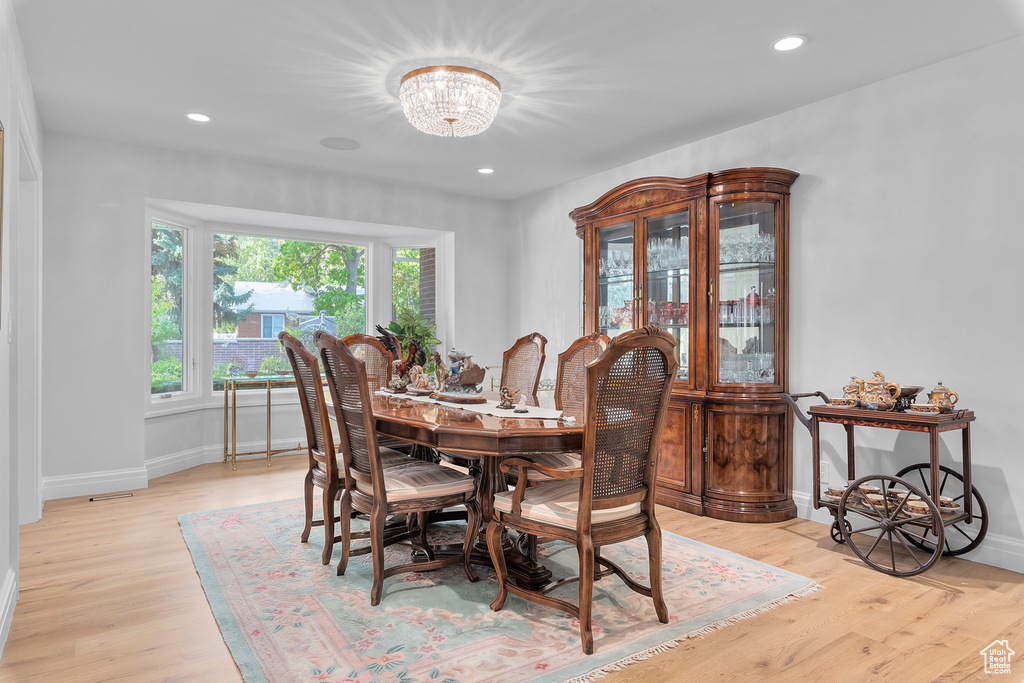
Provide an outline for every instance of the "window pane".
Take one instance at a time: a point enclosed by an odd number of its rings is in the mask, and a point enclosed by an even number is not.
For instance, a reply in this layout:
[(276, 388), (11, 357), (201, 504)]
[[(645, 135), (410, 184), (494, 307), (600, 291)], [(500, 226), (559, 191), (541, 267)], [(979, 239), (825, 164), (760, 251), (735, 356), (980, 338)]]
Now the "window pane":
[(421, 314), (432, 322), (436, 319), (435, 285), (435, 248), (409, 249), (393, 249), (392, 268), (392, 319), (397, 320), (404, 311)]
[(183, 391), (184, 379), (182, 359), (184, 357), (182, 329), (183, 311), (184, 266), (183, 255), (184, 231), (154, 222), (151, 226), (151, 394), (160, 394)]
[(260, 376), (287, 374), (290, 369), (277, 338), (282, 329), (299, 338), (308, 349), (313, 347), (312, 334), (320, 328), (339, 337), (356, 332), (365, 332), (365, 248), (358, 246), (295, 241), (240, 235), (214, 234), (214, 390), (222, 389), (224, 378), (254, 373)]

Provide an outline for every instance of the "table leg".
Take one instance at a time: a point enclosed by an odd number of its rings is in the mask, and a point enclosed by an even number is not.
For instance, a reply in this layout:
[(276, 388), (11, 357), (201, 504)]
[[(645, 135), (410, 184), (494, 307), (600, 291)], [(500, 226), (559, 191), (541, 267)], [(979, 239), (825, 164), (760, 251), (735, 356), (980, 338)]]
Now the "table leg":
[(854, 426), (851, 424), (844, 424), (847, 436), (847, 456), (848, 478), (848, 483), (852, 483), (856, 478), (855, 455)]
[(267, 466), (271, 467), (271, 457), (272, 453), (271, 448), (271, 380), (267, 379), (266, 411), (267, 433), (267, 450), (266, 448)]
[(228, 450), (228, 431), (229, 427), (228, 422), (228, 387), (227, 378), (224, 381), (224, 405), (223, 409), (224, 451), (223, 462), (227, 462), (229, 457)]
[[(941, 476), (939, 454), (939, 448), (940, 442), (938, 429), (933, 428), (928, 428), (931, 481), (931, 487), (930, 496), (937, 507), (940, 506), (940, 497)], [(932, 523), (932, 534), (937, 535), (942, 524), (941, 520), (935, 519)]]
[(821, 496), (820, 487), (820, 466), (819, 423), (817, 417), (811, 417), (811, 424), (812, 458), (814, 476), (813, 493), (813, 506), (815, 510), (819, 509)]
[(964, 511), (967, 516), (966, 523), (969, 524), (973, 521), (973, 499), (971, 454), (970, 437), (970, 424), (969, 422), (964, 425), (962, 432), (962, 464), (964, 488)]
[[(478, 494), (481, 504), (484, 529), (479, 536), (477, 544), (473, 552), (473, 562), (492, 567), (490, 555), (486, 539), (486, 527), (493, 517), (494, 509), (493, 505), (495, 493), (507, 490), (504, 474), (499, 469), (500, 458), (492, 456), (483, 456), (482, 461), (482, 469)], [(513, 545), (506, 530), (502, 535), (502, 542), (507, 568), (510, 575), (519, 585), (530, 590), (536, 590), (548, 584), (552, 577), (550, 570), (532, 559)]]
[(237, 422), (236, 418), (237, 408), (237, 384), (232, 381), (231, 384), (231, 456), (232, 470), (236, 471), (237, 445)]

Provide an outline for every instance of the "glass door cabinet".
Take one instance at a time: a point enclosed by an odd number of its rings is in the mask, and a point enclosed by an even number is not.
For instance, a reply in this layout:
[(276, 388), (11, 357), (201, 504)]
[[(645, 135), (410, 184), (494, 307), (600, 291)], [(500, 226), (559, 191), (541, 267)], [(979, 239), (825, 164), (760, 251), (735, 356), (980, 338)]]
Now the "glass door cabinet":
[(699, 514), (744, 521), (778, 521), (796, 515), (791, 493), (791, 428), (782, 393), (787, 391), (788, 213), (789, 189), (798, 174), (778, 168), (747, 168), (704, 174), (690, 178), (648, 177), (625, 183), (570, 213), (582, 242), (583, 333), (601, 332), (611, 337), (647, 324), (656, 324), (676, 337), (679, 365), (663, 436), (658, 481), (658, 502)]

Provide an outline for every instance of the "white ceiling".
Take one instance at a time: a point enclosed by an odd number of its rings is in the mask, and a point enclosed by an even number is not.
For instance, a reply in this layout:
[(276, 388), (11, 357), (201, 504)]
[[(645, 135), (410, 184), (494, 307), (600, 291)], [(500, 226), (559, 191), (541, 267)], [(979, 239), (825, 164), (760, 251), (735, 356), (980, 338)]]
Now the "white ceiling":
[[(333, 170), (403, 184), (508, 200), (644, 157), (1024, 33), (1024, 0), (372, 0), (13, 0), (44, 129), (291, 166)], [(440, 138), (416, 132), (405, 120), (396, 96), (401, 75), (415, 68), (436, 63), (456, 63), (486, 70), (502, 84), (503, 98), (497, 120), (487, 132), (472, 138)], [(809, 36), (809, 44), (793, 53), (774, 53), (768, 43), (790, 32)], [(362, 145), (355, 151), (329, 150), (318, 143), (326, 137), (354, 138)], [(208, 112), (214, 121), (200, 125), (184, 119), (188, 111)], [(490, 177), (475, 172), (482, 165), (497, 169)]]

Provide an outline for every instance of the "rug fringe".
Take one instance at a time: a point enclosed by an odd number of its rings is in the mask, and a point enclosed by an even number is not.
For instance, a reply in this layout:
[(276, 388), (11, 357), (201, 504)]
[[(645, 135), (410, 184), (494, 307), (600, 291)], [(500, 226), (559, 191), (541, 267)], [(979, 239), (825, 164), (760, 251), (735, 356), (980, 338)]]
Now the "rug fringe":
[(798, 599), (822, 590), (824, 586), (812, 581), (808, 586), (763, 604), (757, 607), (707, 625), (661, 644), (643, 651), (635, 653), (607, 665), (566, 681), (563, 683), (589, 683), (596, 680), (605, 678), (608, 673), (621, 670), (628, 665), (648, 659), (675, 647), (682, 642), (697, 637), (703, 637), (713, 632), (724, 628), (742, 620), (747, 619)]

